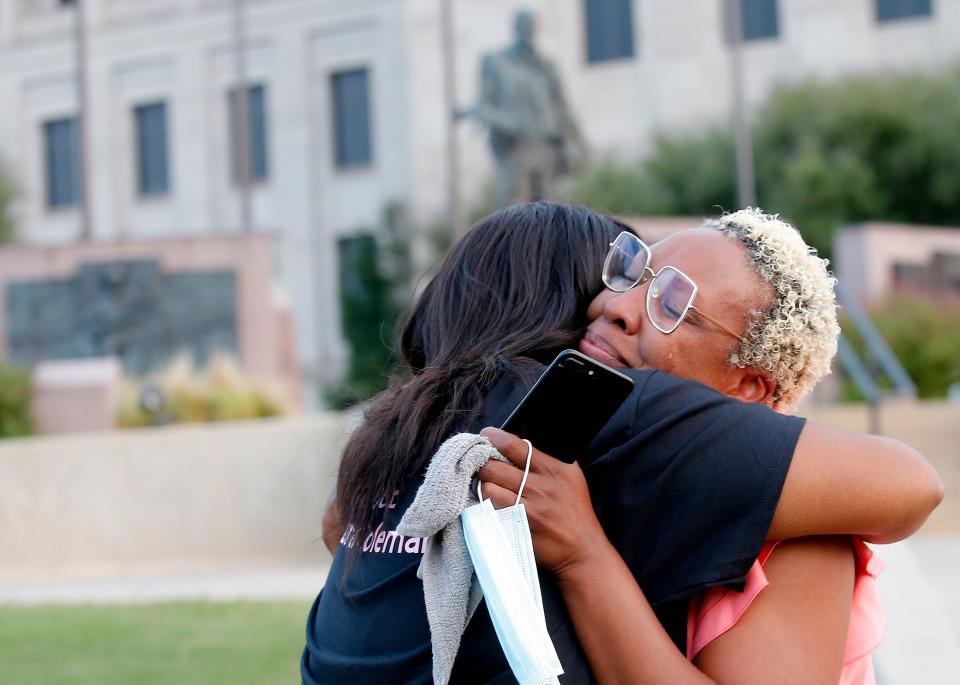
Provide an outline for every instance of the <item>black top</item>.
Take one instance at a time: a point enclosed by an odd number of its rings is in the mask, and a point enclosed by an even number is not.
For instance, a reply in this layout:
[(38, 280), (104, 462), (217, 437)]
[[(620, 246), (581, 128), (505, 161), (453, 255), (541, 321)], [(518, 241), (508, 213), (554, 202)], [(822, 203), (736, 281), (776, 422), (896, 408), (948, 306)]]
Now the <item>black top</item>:
[[(635, 389), (580, 459), (600, 522), (612, 543), (618, 549), (678, 645), (684, 644), (685, 598), (710, 585), (741, 583), (763, 544), (804, 420), (723, 396), (695, 381), (684, 381), (659, 371), (626, 371), (635, 380)], [(398, 536), (393, 531), (417, 491), (419, 481), (381, 502), (384, 523), (365, 540), (342, 539), (323, 590), (310, 610), (300, 672), (304, 683), (430, 683), (432, 670), (430, 640), (421, 583), (416, 574), (423, 548), (421, 539)], [(515, 683), (496, 637), (483, 602), (464, 633), (451, 683)], [(540, 577), (547, 624), (564, 669), (563, 683), (592, 682), (589, 668), (551, 573), (541, 570)], [(521, 382), (503, 381), (488, 396), (484, 412), (473, 428), (500, 424), (522, 397), (526, 389)], [(360, 545), (362, 549), (343, 587), (343, 564), (347, 544)]]

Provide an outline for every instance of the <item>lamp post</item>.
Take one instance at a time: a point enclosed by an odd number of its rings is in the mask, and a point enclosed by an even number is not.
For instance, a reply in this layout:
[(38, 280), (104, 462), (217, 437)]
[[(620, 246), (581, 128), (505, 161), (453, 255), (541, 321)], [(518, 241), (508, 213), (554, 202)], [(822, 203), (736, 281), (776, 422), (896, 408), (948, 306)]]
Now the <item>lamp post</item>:
[(249, 100), (246, 53), (245, 0), (233, 0), (233, 16), (235, 83), (232, 100), (233, 108), (232, 116), (234, 120), (232, 145), (234, 153), (236, 181), (238, 187), (240, 203), (240, 228), (244, 233), (253, 229), (253, 213), (251, 193), (251, 166)]
[(86, 28), (82, 0), (72, 0), (74, 7), (75, 80), (77, 104), (76, 123), (78, 175), (77, 179), (80, 210), (80, 237), (82, 242), (90, 242), (92, 238), (92, 227), (89, 198), (89, 163), (87, 127), (87, 111), (88, 107), (86, 81), (87, 83), (86, 62)]
[(448, 220), (455, 237), (461, 236), (464, 231), (459, 184), (460, 164), (456, 132), (455, 54), (453, 36), (453, 0), (440, 0), (444, 106), (445, 110), (447, 173), (447, 208)]
[(744, 104), (742, 57), (741, 51), (743, 41), (741, 0), (724, 0), (730, 45), (731, 77), (731, 115), (735, 141), (735, 146), (738, 198), (739, 208), (756, 206), (756, 187), (753, 158), (751, 130)]

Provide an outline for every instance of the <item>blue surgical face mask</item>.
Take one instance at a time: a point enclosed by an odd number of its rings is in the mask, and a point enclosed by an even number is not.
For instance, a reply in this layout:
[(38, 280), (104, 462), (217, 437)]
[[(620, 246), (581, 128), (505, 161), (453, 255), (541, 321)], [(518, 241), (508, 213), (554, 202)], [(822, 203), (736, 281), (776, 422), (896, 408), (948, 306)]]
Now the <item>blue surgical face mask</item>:
[[(520, 501), (523, 483), (515, 505), (497, 511), (489, 500), (483, 500), (481, 491), (481, 502), (464, 510), (461, 516), (465, 538), (493, 625), (512, 671), (521, 685), (535, 685), (560, 682), (556, 678), (563, 670), (546, 627), (534, 554), (524, 506)], [(532, 451), (530, 446), (527, 464), (528, 473)]]
[(529, 525), (524, 505), (518, 504), (495, 511), (509, 548), (517, 562), (524, 581), (532, 594), (536, 608), (542, 613), (543, 607), (537, 567), (532, 542)]

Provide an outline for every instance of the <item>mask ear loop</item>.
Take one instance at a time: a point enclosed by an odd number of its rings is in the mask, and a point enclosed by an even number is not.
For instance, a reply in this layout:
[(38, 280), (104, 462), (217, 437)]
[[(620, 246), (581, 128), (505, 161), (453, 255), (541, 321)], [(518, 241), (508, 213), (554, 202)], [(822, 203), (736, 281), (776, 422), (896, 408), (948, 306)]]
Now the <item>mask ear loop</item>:
[(522, 439), (527, 444), (528, 449), (524, 474), (520, 485), (517, 494), (515, 505), (520, 504), (522, 493), (528, 478), (532, 461), (532, 453), (533, 449), (532, 444), (528, 439)]
[[(532, 461), (532, 453), (533, 449), (532, 444), (528, 439), (522, 439), (527, 444), (528, 449), (524, 474), (520, 484), (515, 502), (515, 505), (520, 504), (523, 490), (528, 478)], [(482, 493), (482, 483), (478, 478), (477, 483), (477, 491), (479, 502), (483, 503), (484, 499)]]

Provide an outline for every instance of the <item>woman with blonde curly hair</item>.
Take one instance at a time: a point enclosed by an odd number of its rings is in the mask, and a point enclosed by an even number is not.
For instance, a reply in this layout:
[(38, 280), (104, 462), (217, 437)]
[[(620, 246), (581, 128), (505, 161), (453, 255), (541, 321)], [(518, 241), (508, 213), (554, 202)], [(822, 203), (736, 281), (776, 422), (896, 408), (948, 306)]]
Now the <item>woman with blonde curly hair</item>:
[[(448, 436), (502, 423), (538, 375), (560, 351), (570, 346), (625, 369), (635, 384), (630, 397), (579, 459), (584, 471), (555, 469), (565, 484), (554, 499), (538, 496), (550, 490), (547, 457), (537, 458), (524, 496), (537, 522), (568, 521), (555, 535), (535, 527), (541, 560), (557, 571), (557, 580), (543, 573), (539, 581), (547, 628), (565, 670), (564, 683), (590, 683), (596, 678), (642, 682), (643, 673), (605, 656), (608, 646), (654, 646), (659, 636), (682, 662), (662, 627), (633, 636), (634, 614), (591, 614), (622, 598), (602, 593), (624, 567), (638, 601), (623, 608), (649, 614), (631, 571), (665, 621), (680, 620), (669, 632), (684, 643), (687, 599), (701, 589), (744, 579), (768, 534), (785, 538), (814, 534), (861, 533), (877, 541), (899, 540), (917, 529), (943, 494), (937, 475), (913, 449), (893, 441), (836, 431), (760, 406), (790, 401), (797, 369), (817, 367), (793, 349), (793, 338), (757, 348), (761, 327), (747, 325), (773, 308), (774, 297), (735, 241), (715, 230), (692, 231), (659, 244), (652, 260), (637, 259), (642, 246), (622, 224), (586, 209), (542, 202), (506, 208), (478, 222), (446, 257), (410, 312), (400, 341), (407, 370), (368, 409), (365, 423), (351, 436), (341, 461), (333, 519), (342, 520), (333, 565), (309, 613), (301, 669), (303, 683), (512, 683), (510, 669), (485, 606), (454, 619), (467, 621), (459, 641), (434, 650), (423, 585), (417, 574), (428, 538), (401, 536), (397, 528), (422, 482), (431, 456)], [(598, 503), (596, 518), (586, 496), (569, 504), (587, 508), (582, 518), (540, 507), (581, 495), (584, 477)], [(738, 364), (756, 349), (768, 350), (760, 368)], [(598, 572), (584, 588), (576, 577), (593, 564)], [(596, 537), (596, 545), (568, 539), (569, 544), (549, 545), (580, 534)], [(621, 554), (612, 561), (594, 552), (611, 549), (603, 533)], [(513, 469), (490, 492), (502, 497)], [(663, 673), (678, 673), (662, 649)], [(792, 315), (773, 328), (791, 329)], [(615, 292), (601, 293), (601, 276)], [(592, 674), (584, 652), (595, 656)], [(509, 443), (502, 451), (517, 458)]]
[[(621, 559), (622, 541), (606, 520), (602, 526), (589, 499), (592, 493), (602, 514), (605, 492), (588, 488), (581, 469), (536, 453), (523, 496), (539, 563), (554, 571), (581, 643), (598, 681), (634, 683), (776, 682), (866, 684), (875, 682), (869, 655), (882, 638), (884, 624), (873, 580), (882, 566), (861, 539), (847, 536), (797, 538), (776, 543), (793, 532), (774, 524), (740, 591), (719, 585), (696, 594), (684, 608), (686, 640), (671, 639), (658, 622), (636, 579), (644, 576)], [(602, 277), (607, 287), (587, 310), (591, 321), (580, 350), (614, 367), (653, 368), (699, 381), (724, 394), (786, 412), (829, 372), (839, 336), (833, 276), (791, 225), (756, 208), (705, 221), (700, 228), (679, 232), (649, 248), (633, 235), (621, 234), (611, 245)], [(480, 472), (485, 491), (498, 507), (514, 504), (520, 468), (490, 461)], [(486, 430), (491, 441), (519, 467), (525, 463), (527, 446), (508, 433)], [(849, 530), (825, 513), (820, 531)], [(724, 498), (724, 485), (718, 482), (715, 497)]]

